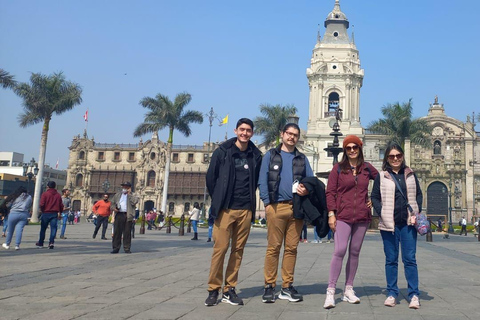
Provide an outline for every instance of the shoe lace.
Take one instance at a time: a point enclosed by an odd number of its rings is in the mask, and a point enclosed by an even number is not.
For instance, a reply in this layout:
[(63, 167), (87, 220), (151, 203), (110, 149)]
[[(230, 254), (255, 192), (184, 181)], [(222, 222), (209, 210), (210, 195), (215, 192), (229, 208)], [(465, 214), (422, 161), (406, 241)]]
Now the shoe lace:
[(292, 294), (298, 294), (298, 292), (293, 286), (292, 284), (288, 289)]
[(230, 294), (230, 298), (232, 298), (236, 299), (238, 297), (235, 291), (235, 288), (231, 288), (228, 291), (229, 296)]

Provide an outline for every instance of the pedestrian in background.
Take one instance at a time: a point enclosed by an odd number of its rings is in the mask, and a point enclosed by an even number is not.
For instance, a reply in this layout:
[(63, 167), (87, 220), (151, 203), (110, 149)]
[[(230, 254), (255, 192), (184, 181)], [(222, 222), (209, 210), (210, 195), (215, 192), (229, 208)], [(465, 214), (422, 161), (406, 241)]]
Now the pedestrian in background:
[(102, 233), (101, 240), (108, 240), (106, 237), (106, 232), (108, 225), (108, 221), (111, 214), (111, 203), (109, 200), (109, 194), (104, 194), (102, 200), (97, 201), (94, 205), (92, 209), (93, 213), (97, 216), (93, 236), (92, 238), (95, 239), (100, 227), (102, 227)]
[(139, 201), (139, 196), (131, 191), (131, 183), (127, 181), (121, 184), (122, 190), (114, 195), (111, 205), (111, 209), (115, 212), (114, 225), (114, 231), (112, 243), (112, 254), (116, 254), (119, 252), (122, 242), (123, 237), (123, 247), (125, 253), (131, 253), (131, 234), (132, 224), (135, 217), (135, 212), (136, 206)]
[(420, 309), (418, 271), (416, 259), (417, 235), (415, 225), (415, 217), (408, 208), (409, 206), (415, 214), (421, 212), (423, 197), (418, 179), (412, 169), (407, 166), (404, 157), (404, 152), (400, 145), (392, 143), (386, 149), (383, 161), (382, 172), (376, 177), (371, 195), (373, 205), (379, 216), (378, 228), (382, 237), (385, 256), (385, 270), (388, 295), (384, 303), (385, 306), (394, 307), (400, 290), (397, 285), (398, 275), (398, 266), (399, 246), (401, 246), (402, 258), (405, 276), (408, 286), (408, 296), (410, 300), (409, 308)]
[(64, 208), (64, 209), (61, 215), (62, 226), (61, 231), (60, 238), (62, 239), (66, 239), (65, 234), (67, 224), (68, 216), (71, 210), (71, 198), (69, 197), (70, 193), (70, 191), (67, 187), (62, 190), (62, 201)]
[(50, 181), (46, 184), (48, 189), (41, 195), (40, 203), (40, 207), (42, 214), (40, 218), (41, 228), (38, 242), (36, 244), (37, 248), (43, 248), (46, 230), (49, 225), (50, 227), (49, 249), (54, 249), (54, 244), (57, 232), (58, 222), (60, 218), (63, 211), (63, 204), (61, 196), (56, 189), (56, 185), (55, 181)]
[(6, 242), (2, 244), (2, 247), (8, 250), (13, 237), (14, 232), (16, 234), (15, 243), (15, 250), (19, 250), (20, 248), (24, 226), (27, 224), (30, 214), (29, 212), (31, 208), (32, 202), (32, 198), (27, 192), (26, 187), (20, 186), (17, 190), (8, 196), (5, 200), (3, 205), (9, 208), (8, 228), (6, 238)]
[(337, 282), (341, 272), (344, 257), (348, 246), (349, 252), (346, 267), (346, 279), (344, 292), (342, 300), (356, 305), (361, 302), (353, 289), (353, 284), (359, 262), (359, 257), (365, 234), (371, 219), (371, 202), (368, 197), (368, 191), (369, 181), (375, 179), (378, 172), (372, 165), (364, 161), (363, 150), (363, 143), (356, 135), (348, 135), (343, 142), (343, 156), (341, 161), (334, 165), (329, 175), (326, 194), (328, 210), (328, 221), (330, 228), (334, 233), (334, 251), (330, 266), (329, 280), (324, 308), (328, 309), (335, 307), (335, 293)]
[(194, 207), (192, 211), (189, 212), (189, 218), (192, 224), (192, 226), (194, 233), (194, 237), (190, 240), (198, 240), (198, 227), (197, 229), (199, 219), (200, 217), (200, 212), (199, 205), (198, 203), (194, 203)]

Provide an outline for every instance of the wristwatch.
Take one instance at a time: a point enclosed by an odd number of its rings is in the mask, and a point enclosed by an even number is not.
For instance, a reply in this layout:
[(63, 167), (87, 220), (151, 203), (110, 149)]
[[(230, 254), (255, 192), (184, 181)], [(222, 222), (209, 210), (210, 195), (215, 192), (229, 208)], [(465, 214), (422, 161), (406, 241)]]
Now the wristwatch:
[(329, 217), (335, 216), (335, 213), (333, 212), (329, 212), (328, 214), (328, 218)]

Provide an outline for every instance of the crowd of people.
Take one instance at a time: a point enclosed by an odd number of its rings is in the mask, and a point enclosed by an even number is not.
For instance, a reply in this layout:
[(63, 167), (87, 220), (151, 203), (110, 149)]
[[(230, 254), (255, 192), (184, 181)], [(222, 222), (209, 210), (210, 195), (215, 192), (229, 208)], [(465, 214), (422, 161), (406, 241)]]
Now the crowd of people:
[[(415, 227), (416, 214), (421, 212), (423, 197), (416, 174), (406, 164), (402, 147), (393, 142), (386, 148), (380, 172), (364, 160), (362, 139), (350, 134), (343, 139), (343, 157), (330, 171), (327, 187), (315, 177), (307, 157), (296, 148), (301, 133), (298, 124), (287, 123), (280, 133), (281, 143), (263, 154), (251, 140), (254, 133), (254, 124), (248, 117), (238, 120), (234, 130), (235, 136), (221, 144), (213, 153), (206, 175), (206, 184), (211, 200), (208, 216), (208, 242), (214, 242), (208, 278), (206, 306), (215, 306), (220, 301), (234, 305), (244, 305), (236, 291), (241, 263), (252, 225), (255, 221), (257, 187), (264, 206), (267, 230), (266, 249), (263, 270), (263, 288), (262, 303), (273, 303), (278, 299), (298, 302), (305, 299), (294, 285), (298, 246), (300, 242), (307, 242), (307, 225), (314, 226), (314, 243), (321, 243), (323, 238), (335, 243), (330, 263), (329, 278), (323, 308), (328, 309), (336, 307), (336, 288), (346, 256), (345, 279), (341, 300), (353, 304), (357, 304), (361, 301), (353, 288), (365, 234), (372, 218), (372, 207), (379, 216), (379, 227), (385, 255), (386, 295), (385, 306), (395, 307), (399, 295), (398, 280), (398, 258), (401, 249), (405, 276), (408, 286), (409, 308), (420, 309), (418, 269), (416, 260), (417, 234)], [(122, 189), (111, 197), (107, 194), (94, 204), (90, 218), (94, 220), (93, 240), (101, 229), (101, 240), (107, 240), (107, 225), (112, 222), (112, 254), (117, 254), (122, 247), (125, 253), (131, 253), (131, 243), (139, 213), (138, 207), (139, 195), (131, 190), (132, 185), (128, 181), (120, 184)], [(36, 247), (44, 247), (46, 232), (49, 226), (48, 248), (54, 250), (58, 221), (62, 222), (60, 239), (66, 239), (66, 225), (80, 219), (72, 209), (69, 189), (64, 189), (59, 195), (54, 181), (50, 181), (40, 200), (40, 231)], [(32, 197), (21, 187), (5, 199), (0, 208), (4, 221), (3, 235), (7, 238), (2, 248), (9, 249), (15, 233), (15, 249), (19, 251), (23, 230), (30, 215)], [(152, 209), (144, 216), (149, 231), (163, 226), (163, 212)], [(201, 214), (200, 207), (196, 202), (188, 215), (194, 234), (192, 240), (198, 240), (198, 226)], [(280, 262), (281, 288), (276, 289)], [(466, 235), (466, 219), (459, 222)], [(224, 263), (229, 247), (230, 252), (226, 269)], [(373, 185), (371, 195), (368, 188)]]

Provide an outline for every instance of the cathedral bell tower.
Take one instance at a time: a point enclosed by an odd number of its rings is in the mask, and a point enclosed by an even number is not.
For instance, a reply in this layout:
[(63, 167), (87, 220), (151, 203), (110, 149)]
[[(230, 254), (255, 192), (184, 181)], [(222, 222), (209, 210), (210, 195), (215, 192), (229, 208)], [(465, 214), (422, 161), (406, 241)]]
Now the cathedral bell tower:
[(344, 136), (350, 134), (363, 135), (363, 129), (360, 123), (359, 109), (360, 91), (363, 82), (364, 72), (360, 65), (359, 53), (354, 42), (354, 35), (350, 38), (348, 34), (349, 22), (345, 14), (341, 11), (339, 0), (335, 0), (334, 9), (328, 14), (324, 24), (325, 32), (322, 39), (318, 34), (317, 42), (312, 52), (311, 65), (306, 72), (309, 83), (309, 114), (306, 137), (306, 145), (317, 151), (314, 167), (319, 171), (329, 171), (332, 166), (332, 157), (324, 149), (332, 143), (332, 137), (329, 135), (336, 116), (340, 119), (340, 129)]

